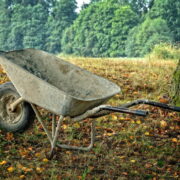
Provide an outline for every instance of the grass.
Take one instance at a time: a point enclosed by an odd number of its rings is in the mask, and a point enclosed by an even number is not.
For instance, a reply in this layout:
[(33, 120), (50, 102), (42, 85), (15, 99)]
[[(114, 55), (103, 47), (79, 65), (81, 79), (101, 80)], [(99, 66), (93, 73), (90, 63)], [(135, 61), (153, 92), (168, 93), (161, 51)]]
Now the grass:
[[(96, 129), (96, 142), (94, 148), (89, 152), (81, 152), (58, 149), (56, 155), (53, 160), (49, 161), (46, 159), (46, 155), (50, 148), (48, 141), (40, 125), (36, 121), (33, 127), (23, 134), (13, 134), (0, 131), (0, 179), (50, 179), (54, 180), (59, 179), (123, 179), (179, 179), (179, 158), (179, 117), (177, 113), (162, 110), (158, 108), (140, 105), (137, 108), (148, 110), (152, 113), (145, 118), (116, 113), (103, 117), (97, 118)], [(108, 79), (119, 85), (123, 92), (113, 97), (108, 103), (112, 105), (118, 105), (130, 101), (143, 98), (160, 101), (164, 95), (170, 96), (171, 78), (176, 66), (176, 61), (169, 61), (141, 59), (105, 59), (65, 57), (66, 60), (92, 72)], [(63, 142), (74, 144), (88, 145), (89, 140), (90, 126), (89, 121), (71, 126), (68, 126), (68, 122), (64, 121), (62, 128), (60, 137)], [(1, 83), (7, 80), (5, 74), (1, 74)], [(44, 113), (45, 122), (49, 124), (47, 113)]]

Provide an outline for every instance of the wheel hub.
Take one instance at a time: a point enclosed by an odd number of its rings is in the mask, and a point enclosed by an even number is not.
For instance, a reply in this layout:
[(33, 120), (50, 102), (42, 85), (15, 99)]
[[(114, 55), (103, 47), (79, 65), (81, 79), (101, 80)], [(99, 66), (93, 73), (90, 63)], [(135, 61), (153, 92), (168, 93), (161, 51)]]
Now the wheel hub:
[(3, 95), (0, 99), (0, 120), (4, 121), (8, 123), (15, 124), (21, 119), (22, 113), (22, 106), (20, 103), (13, 112), (12, 110), (11, 112), (10, 108), (10, 104), (11, 104), (18, 98), (11, 94), (5, 94), (7, 95)]

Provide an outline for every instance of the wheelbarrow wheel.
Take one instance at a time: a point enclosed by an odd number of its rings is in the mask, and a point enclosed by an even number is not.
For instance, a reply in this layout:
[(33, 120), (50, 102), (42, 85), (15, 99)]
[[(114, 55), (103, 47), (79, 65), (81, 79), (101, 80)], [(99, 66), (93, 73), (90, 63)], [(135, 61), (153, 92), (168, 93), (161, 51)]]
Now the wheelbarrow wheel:
[(0, 129), (2, 129), (9, 132), (22, 132), (24, 131), (33, 123), (35, 116), (34, 112), (31, 107), (29, 103), (25, 102), (19, 104), (13, 112), (9, 110), (9, 105), (13, 102), (20, 97), (18, 93), (12, 83), (8, 82), (1, 85), (0, 86)]

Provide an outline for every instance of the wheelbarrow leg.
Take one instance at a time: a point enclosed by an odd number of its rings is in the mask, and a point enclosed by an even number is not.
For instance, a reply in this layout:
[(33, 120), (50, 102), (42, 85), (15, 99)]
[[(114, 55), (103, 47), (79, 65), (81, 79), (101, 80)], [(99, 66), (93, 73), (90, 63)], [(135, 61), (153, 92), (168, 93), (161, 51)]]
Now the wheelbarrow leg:
[(37, 107), (33, 104), (31, 104), (32, 108), (34, 111), (36, 115), (38, 121), (39, 121), (43, 128), (45, 132), (46, 133), (49, 140), (52, 145), (53, 140), (51, 134), (50, 133), (43, 122), (40, 114), (38, 110), (37, 111)]
[(55, 131), (55, 134), (54, 135), (52, 134), (54, 136), (51, 144), (51, 149), (49, 157), (49, 159), (52, 159), (54, 154), (54, 149), (56, 145), (57, 140), (59, 133), (61, 123), (64, 117), (61, 115), (59, 118)]
[(51, 149), (49, 158), (52, 159), (52, 158), (54, 154), (54, 148), (55, 148), (58, 136), (61, 123), (64, 117), (65, 116), (60, 115), (57, 125), (57, 127), (55, 121), (56, 121), (55, 119), (55, 115), (53, 115), (52, 126), (52, 134), (50, 134), (50, 133), (43, 122), (39, 112), (37, 109), (37, 107), (33, 104), (31, 104), (32, 107), (35, 113), (38, 120), (41, 124), (43, 128), (46, 133), (51, 145)]
[(95, 121), (93, 120), (91, 124), (91, 142), (89, 146), (87, 147), (83, 147), (71, 146), (63, 144), (57, 143), (57, 145), (58, 147), (68, 149), (75, 150), (90, 151), (93, 147), (95, 139)]
[(53, 139), (55, 135), (56, 121), (56, 117), (54, 113), (52, 116), (52, 137)]

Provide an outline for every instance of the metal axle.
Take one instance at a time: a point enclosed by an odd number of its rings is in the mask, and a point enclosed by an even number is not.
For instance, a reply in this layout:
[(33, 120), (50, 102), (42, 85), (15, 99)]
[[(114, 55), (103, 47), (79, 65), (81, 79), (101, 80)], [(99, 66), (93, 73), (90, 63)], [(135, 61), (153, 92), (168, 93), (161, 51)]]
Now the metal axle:
[(13, 112), (14, 112), (15, 108), (16, 110), (17, 105), (23, 102), (25, 100), (21, 97), (19, 98), (13, 102), (13, 103), (9, 105), (9, 110)]

